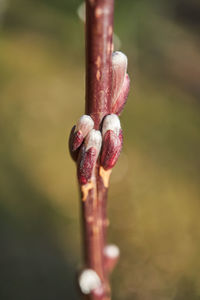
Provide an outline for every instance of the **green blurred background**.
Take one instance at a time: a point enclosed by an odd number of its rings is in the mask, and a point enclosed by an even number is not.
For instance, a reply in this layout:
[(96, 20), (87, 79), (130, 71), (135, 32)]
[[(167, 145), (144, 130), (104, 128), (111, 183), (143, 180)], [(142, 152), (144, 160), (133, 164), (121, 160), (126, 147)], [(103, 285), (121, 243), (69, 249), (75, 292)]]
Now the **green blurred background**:
[[(199, 104), (200, 86), (200, 40), (198, 35), (200, 28), (200, 2), (196, 0), (151, 0), (118, 0), (115, 4), (115, 32), (121, 40), (121, 50), (127, 54), (129, 59), (129, 70), (132, 86), (127, 105), (121, 118), (124, 134), (124, 150), (112, 175), (109, 197), (109, 213), (111, 224), (109, 231), (109, 241), (118, 244), (121, 250), (121, 259), (112, 277), (113, 300), (200, 300), (200, 185), (200, 108)], [(81, 246), (78, 191), (75, 176), (75, 166), (69, 156), (67, 148), (67, 137), (72, 126), (84, 110), (84, 27), (76, 12), (82, 1), (74, 0), (0, 0), (0, 128), (1, 132), (0, 157), (0, 300), (50, 300), (79, 299), (74, 280), (76, 268), (81, 265)]]

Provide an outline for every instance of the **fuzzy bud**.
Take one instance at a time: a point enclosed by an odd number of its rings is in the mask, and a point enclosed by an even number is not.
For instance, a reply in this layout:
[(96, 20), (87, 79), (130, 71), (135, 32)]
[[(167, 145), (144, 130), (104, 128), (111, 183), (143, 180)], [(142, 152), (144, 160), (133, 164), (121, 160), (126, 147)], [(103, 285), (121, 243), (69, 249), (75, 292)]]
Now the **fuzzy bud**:
[(111, 130), (117, 135), (119, 135), (121, 127), (120, 121), (118, 116), (115, 114), (111, 114), (106, 116), (103, 122), (102, 131), (102, 135), (104, 136), (106, 132), (106, 131)]
[(91, 178), (101, 147), (102, 139), (100, 131), (92, 129), (88, 134), (86, 138), (79, 154), (78, 164), (77, 166), (77, 170), (79, 182), (82, 185), (87, 184)]
[(130, 81), (128, 76), (127, 73), (127, 66), (128, 62), (127, 58), (125, 54), (119, 51), (115, 51), (117, 52), (113, 52), (112, 57), (112, 96), (111, 94), (112, 103), (111, 108), (113, 113), (118, 114), (121, 112), (127, 99), (128, 94), (129, 90)]
[(117, 263), (120, 255), (120, 251), (118, 247), (119, 246), (113, 245), (115, 244), (111, 244), (106, 246), (105, 245), (104, 252), (105, 262), (105, 266), (106, 270), (110, 273), (113, 270)]
[(86, 148), (86, 151), (92, 147), (94, 147), (97, 151), (97, 157), (99, 153), (101, 148), (102, 140), (101, 132), (98, 130), (92, 129), (87, 136), (84, 143)]
[(127, 70), (127, 63), (128, 63), (126, 55), (119, 51), (115, 51), (117, 52), (113, 52), (112, 57), (112, 98), (114, 102), (118, 97), (122, 87), (125, 77)]
[(101, 157), (101, 164), (105, 170), (109, 170), (109, 169), (113, 168), (117, 161), (121, 151), (122, 147), (123, 139), (120, 121), (117, 115), (113, 114), (109, 115), (107, 115), (104, 120), (102, 130), (103, 139), (103, 143)]
[(72, 146), (72, 151), (76, 151), (80, 146), (82, 143), (84, 139), (87, 135), (93, 128), (94, 127), (94, 123), (91, 117), (87, 115), (83, 115), (78, 121), (74, 131)]
[(117, 245), (113, 244), (108, 244), (110, 245), (105, 246), (104, 251), (104, 255), (109, 258), (111, 259), (115, 259), (119, 257), (120, 253), (119, 247)]
[(80, 289), (82, 293), (87, 295), (91, 293), (94, 290), (100, 288), (101, 284), (101, 282), (100, 278), (96, 272), (94, 270), (90, 269), (85, 269), (81, 274), (79, 277), (79, 281), (78, 279)]

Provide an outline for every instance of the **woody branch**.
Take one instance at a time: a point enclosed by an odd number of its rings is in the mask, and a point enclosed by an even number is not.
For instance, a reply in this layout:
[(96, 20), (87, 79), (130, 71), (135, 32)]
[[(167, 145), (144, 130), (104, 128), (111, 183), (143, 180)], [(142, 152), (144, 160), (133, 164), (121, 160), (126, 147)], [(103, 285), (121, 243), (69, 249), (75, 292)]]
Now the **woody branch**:
[(108, 223), (106, 213), (107, 192), (110, 174), (119, 156), (122, 145), (122, 132), (118, 116), (122, 110), (127, 98), (129, 87), (129, 78), (126, 73), (127, 67), (127, 58), (123, 53), (119, 52), (113, 53), (112, 39), (113, 27), (113, 12), (114, 0), (86, 0), (86, 115), (82, 116), (76, 125), (72, 129), (70, 137), (69, 146), (72, 157), (77, 162), (77, 173), (80, 186), (83, 227), (85, 267), (79, 278), (79, 282), (80, 288), (86, 299), (91, 300), (107, 300), (111, 299), (109, 281), (109, 274), (115, 266), (119, 256), (119, 250), (117, 246), (113, 245), (106, 245), (106, 230)]

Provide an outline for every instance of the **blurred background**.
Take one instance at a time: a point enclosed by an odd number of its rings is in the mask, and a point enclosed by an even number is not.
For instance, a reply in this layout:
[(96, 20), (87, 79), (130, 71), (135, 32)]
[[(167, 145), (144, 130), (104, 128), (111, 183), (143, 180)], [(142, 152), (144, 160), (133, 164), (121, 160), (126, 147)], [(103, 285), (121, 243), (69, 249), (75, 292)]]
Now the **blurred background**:
[[(200, 184), (200, 83), (200, 40), (198, 35), (200, 28), (200, 2), (196, 0), (124, 0), (115, 0), (115, 32), (119, 38), (116, 50), (120, 49), (129, 56), (129, 72), (132, 83), (129, 99), (121, 118), (124, 131), (124, 149), (119, 161), (113, 172), (109, 194), (109, 215), (111, 224), (109, 230), (109, 242), (118, 244), (121, 250), (121, 259), (112, 277), (113, 300), (200, 300)], [(84, 112), (84, 25), (76, 12), (82, 1), (74, 0), (0, 0), (0, 129), (1, 133), (0, 156), (0, 300), (50, 300), (79, 299), (74, 280), (76, 270), (81, 264), (81, 250), (79, 198), (75, 174), (75, 166), (68, 153), (67, 140), (71, 127)]]

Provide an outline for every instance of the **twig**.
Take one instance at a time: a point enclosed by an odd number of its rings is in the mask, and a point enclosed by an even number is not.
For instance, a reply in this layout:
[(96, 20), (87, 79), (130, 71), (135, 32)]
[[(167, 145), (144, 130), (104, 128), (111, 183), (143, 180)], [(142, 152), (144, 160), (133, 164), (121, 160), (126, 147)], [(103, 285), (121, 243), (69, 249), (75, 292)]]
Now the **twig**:
[[(92, 1), (86, 0), (86, 114), (90, 115), (94, 121), (94, 128), (99, 129), (103, 117), (111, 112), (111, 105), (112, 71), (111, 64), (112, 44), (113, 22), (113, 12), (114, 0), (102, 0)], [(100, 277), (102, 284), (102, 295), (101, 299), (110, 299), (110, 291), (104, 265), (104, 256), (103, 251), (105, 244), (105, 230), (106, 216), (105, 211), (106, 201), (105, 188), (99, 174), (99, 163), (97, 162), (95, 173), (97, 173), (93, 182), (93, 187), (87, 197), (86, 201), (83, 202), (83, 212), (88, 211), (93, 211), (91, 218), (93, 222), (87, 222), (88, 218), (83, 214), (84, 224), (86, 235), (85, 247), (86, 257), (86, 266), (96, 271), (96, 272)], [(90, 299), (96, 299), (95, 295), (91, 295)]]
[(109, 282), (109, 276), (115, 265), (119, 257), (119, 250), (117, 246), (113, 245), (106, 245), (106, 234), (108, 223), (106, 212), (107, 200), (107, 194), (110, 174), (119, 156), (122, 145), (122, 132), (120, 122), (118, 116), (122, 110), (127, 98), (129, 87), (129, 78), (126, 73), (127, 67), (127, 58), (123, 53), (117, 52), (113, 54), (112, 34), (113, 36), (113, 18), (114, 0), (86, 0), (86, 115), (82, 116), (76, 125), (72, 129), (70, 137), (69, 146), (72, 157), (77, 163), (77, 173), (80, 186), (83, 225), (84, 247), (85, 267), (79, 278), (79, 285), (82, 292), (87, 300), (110, 300), (111, 296)]

